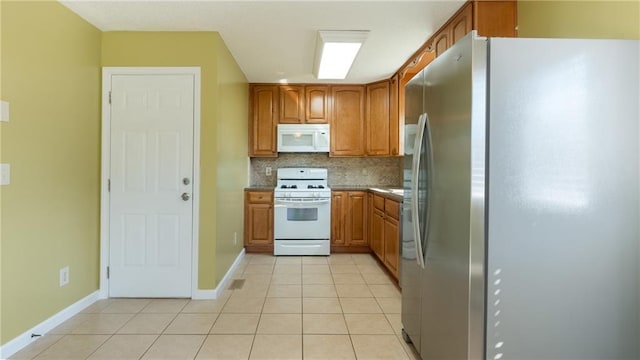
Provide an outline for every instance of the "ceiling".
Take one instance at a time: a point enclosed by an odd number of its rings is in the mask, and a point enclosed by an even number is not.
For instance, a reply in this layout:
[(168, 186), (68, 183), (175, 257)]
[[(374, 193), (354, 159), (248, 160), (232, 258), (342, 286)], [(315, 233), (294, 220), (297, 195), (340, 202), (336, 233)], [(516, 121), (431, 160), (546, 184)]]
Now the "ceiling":
[(347, 78), (342, 81), (324, 81), (335, 83), (365, 83), (388, 78), (463, 4), (465, 0), (381, 1), (274, 1), (262, 0), (256, 1), (182, 0), (178, 1), (152, 0), (139, 1), (63, 0), (61, 3), (98, 28), (103, 31), (218, 31), (235, 59), (250, 82), (276, 83), (284, 79), (290, 83), (322, 83), (312, 75), (317, 30), (370, 30), (369, 35), (361, 49)]

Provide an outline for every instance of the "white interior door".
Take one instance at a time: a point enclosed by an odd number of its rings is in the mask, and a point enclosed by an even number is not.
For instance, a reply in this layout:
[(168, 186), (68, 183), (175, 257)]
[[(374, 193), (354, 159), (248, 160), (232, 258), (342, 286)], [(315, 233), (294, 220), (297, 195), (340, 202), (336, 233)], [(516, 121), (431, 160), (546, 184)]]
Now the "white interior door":
[(194, 75), (188, 74), (166, 75), (112, 75), (111, 76), (110, 136), (109, 247), (109, 297), (191, 297), (192, 262), (193, 202), (191, 198), (193, 185), (194, 97)]

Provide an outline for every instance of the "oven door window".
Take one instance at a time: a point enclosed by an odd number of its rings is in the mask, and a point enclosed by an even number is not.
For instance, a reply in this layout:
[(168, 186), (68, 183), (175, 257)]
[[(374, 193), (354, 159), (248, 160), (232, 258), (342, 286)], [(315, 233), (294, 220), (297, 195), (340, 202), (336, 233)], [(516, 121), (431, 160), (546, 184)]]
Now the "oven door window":
[(286, 208), (287, 212), (286, 216), (288, 221), (318, 221), (318, 208)]
[(274, 211), (274, 233), (275, 239), (329, 239), (331, 228), (330, 224), (331, 210), (330, 199), (326, 199), (320, 203), (312, 204), (290, 203), (292, 200), (282, 201), (276, 199)]

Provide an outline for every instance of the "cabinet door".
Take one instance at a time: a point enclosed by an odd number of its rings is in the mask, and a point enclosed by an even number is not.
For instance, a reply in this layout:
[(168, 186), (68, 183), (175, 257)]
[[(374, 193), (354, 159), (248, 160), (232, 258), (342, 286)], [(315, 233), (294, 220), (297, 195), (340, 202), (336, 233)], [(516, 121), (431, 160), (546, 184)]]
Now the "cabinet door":
[(269, 245), (273, 244), (273, 208), (271, 204), (265, 204), (262, 203), (258, 204), (247, 204), (247, 224), (246, 231), (248, 231), (247, 240), (245, 245)]
[(339, 191), (333, 191), (331, 201), (331, 245), (343, 246), (346, 245), (345, 232), (345, 212), (347, 192)]
[(329, 86), (325, 85), (313, 85), (305, 87), (305, 99), (306, 103), (305, 112), (306, 123), (329, 123)]
[(347, 234), (346, 235), (347, 245), (354, 246), (368, 246), (367, 231), (367, 192), (358, 191), (356, 192), (348, 192), (347, 220), (346, 225)]
[(477, 30), (479, 35), (489, 37), (517, 37), (517, 32), (516, 28), (517, 24), (517, 2), (514, 0), (502, 1), (473, 1), (474, 11), (474, 21), (473, 28)]
[(399, 228), (398, 221), (389, 216), (386, 216), (384, 222), (384, 262), (387, 267), (397, 279), (398, 275), (399, 249)]
[(441, 32), (436, 35), (433, 41), (433, 48), (435, 49), (436, 57), (441, 55), (443, 52), (447, 50), (450, 45), (449, 33), (449, 29), (448, 27), (444, 29)]
[(364, 86), (333, 86), (331, 89), (332, 98), (330, 123), (331, 127), (331, 133), (330, 156), (362, 156), (365, 154), (364, 137)]
[(305, 100), (304, 95), (304, 86), (294, 85), (289, 85), (285, 86), (280, 86), (279, 91), (280, 102), (279, 115), (279, 123), (284, 124), (298, 124), (304, 122), (304, 106)]
[(452, 20), (449, 26), (451, 33), (451, 42), (450, 46), (454, 44), (462, 38), (472, 30), (473, 10), (472, 4), (468, 2)]
[(369, 155), (379, 156), (390, 155), (390, 108), (389, 104), (390, 98), (390, 85), (389, 81), (384, 81), (372, 84), (366, 86), (366, 116), (367, 120), (366, 133), (366, 154)]
[(384, 221), (384, 213), (379, 210), (374, 208), (371, 218), (370, 243), (371, 248), (374, 253), (380, 260), (384, 262)]
[(389, 124), (389, 136), (390, 156), (400, 156), (400, 148), (402, 145), (400, 133), (401, 133), (400, 128), (401, 128), (400, 119), (404, 117), (399, 114), (404, 113), (404, 98), (400, 99), (400, 87), (399, 74), (397, 73), (390, 79), (389, 102), (390, 121)]
[(250, 122), (249, 127), (249, 156), (256, 157), (273, 157), (277, 156), (276, 145), (276, 130), (278, 115), (278, 85), (256, 85), (251, 87), (251, 92), (250, 113), (249, 118)]

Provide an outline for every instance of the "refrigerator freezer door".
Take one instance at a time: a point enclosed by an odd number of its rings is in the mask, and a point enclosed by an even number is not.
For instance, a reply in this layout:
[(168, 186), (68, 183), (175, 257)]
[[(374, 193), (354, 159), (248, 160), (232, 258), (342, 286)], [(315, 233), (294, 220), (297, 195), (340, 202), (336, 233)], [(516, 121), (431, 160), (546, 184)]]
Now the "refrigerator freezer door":
[(410, 141), (405, 141), (404, 168), (404, 190), (402, 226), (403, 241), (400, 251), (400, 284), (402, 288), (402, 312), (401, 316), (404, 334), (412, 341), (416, 350), (420, 353), (421, 323), (421, 298), (422, 292), (421, 285), (422, 269), (414, 234), (413, 205), (414, 191), (412, 187), (413, 159), (417, 154), (414, 149), (418, 130), (419, 119), (423, 113), (423, 92), (424, 83), (423, 72), (419, 72), (405, 87), (405, 134), (412, 133)]
[(639, 270), (639, 119), (640, 41), (582, 40), (490, 39), (489, 154), (487, 345), (486, 359), (638, 359), (640, 281)]
[(471, 177), (471, 124), (472, 102), (472, 49), (473, 37), (467, 36), (431, 63), (425, 70), (425, 110), (429, 117), (432, 153), (430, 157), (429, 192), (430, 221), (427, 230), (428, 245), (426, 250), (425, 269), (423, 278), (421, 355), (423, 359), (466, 359), (469, 355), (469, 282)]

